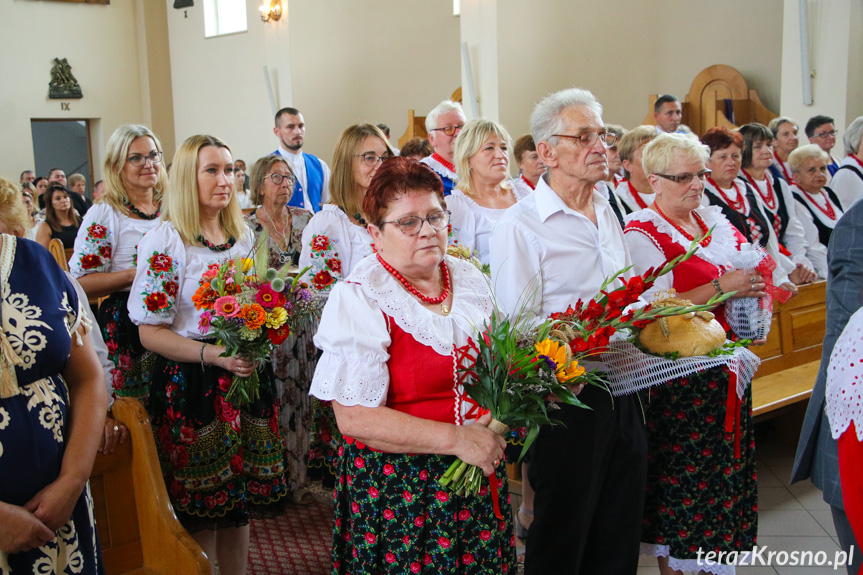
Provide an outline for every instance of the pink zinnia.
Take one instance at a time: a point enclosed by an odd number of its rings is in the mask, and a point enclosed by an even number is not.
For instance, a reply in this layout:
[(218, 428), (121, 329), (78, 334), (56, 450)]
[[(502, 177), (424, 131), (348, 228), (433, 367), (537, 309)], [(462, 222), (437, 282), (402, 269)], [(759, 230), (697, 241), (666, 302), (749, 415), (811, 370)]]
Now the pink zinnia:
[(240, 307), (233, 296), (223, 296), (215, 300), (215, 309), (216, 315), (231, 318), (236, 316), (240, 312)]
[(201, 314), (198, 326), (199, 332), (206, 334), (209, 329), (212, 317), (212, 312), (208, 310)]
[(265, 308), (271, 309), (280, 305), (283, 303), (284, 297), (281, 293), (273, 290), (269, 284), (264, 284), (260, 286), (256, 295), (256, 302)]

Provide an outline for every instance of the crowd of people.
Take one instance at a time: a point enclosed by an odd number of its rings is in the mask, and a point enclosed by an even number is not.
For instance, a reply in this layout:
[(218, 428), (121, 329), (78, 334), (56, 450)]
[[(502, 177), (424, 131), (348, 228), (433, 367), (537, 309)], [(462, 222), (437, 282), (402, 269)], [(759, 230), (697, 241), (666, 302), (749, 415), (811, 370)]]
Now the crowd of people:
[[(25, 170), (18, 185), (0, 178), (0, 274), (3, 282), (0, 369), (0, 569), (25, 570), (70, 553), (84, 573), (99, 573), (101, 561), (86, 483), (97, 449), (109, 453), (129, 432), (109, 412), (114, 396), (142, 401), (149, 413), (167, 491), (179, 520), (223, 574), (246, 573), (251, 519), (281, 515), (288, 504), (308, 504), (313, 475), (334, 486), (333, 573), (513, 573), (521, 560), (527, 574), (576, 573), (635, 574), (640, 553), (656, 556), (661, 573), (734, 573), (734, 566), (701, 564), (698, 551), (745, 551), (755, 546), (758, 520), (751, 393), (737, 397), (728, 367), (718, 366), (665, 382), (646, 393), (614, 397), (593, 386), (575, 390), (590, 411), (559, 403), (555, 414), (564, 425), (543, 428), (523, 460), (523, 502), (515, 517), (496, 518), (494, 508), (508, 509), (506, 461), (516, 452), (472, 408), (456, 371), (459, 352), (494, 313), (519, 314), (535, 322), (599, 293), (607, 277), (625, 268), (627, 279), (679, 256), (698, 240), (695, 255), (655, 283), (644, 299), (672, 291), (698, 305), (727, 292), (734, 298), (770, 298), (776, 289), (792, 298), (802, 284), (848, 276), (831, 236), (853, 217), (859, 240), (863, 169), (863, 116), (847, 126), (843, 161), (829, 155), (837, 140), (833, 119), (817, 115), (804, 126), (812, 145), (799, 146), (797, 122), (789, 118), (695, 135), (684, 126), (681, 101), (667, 94), (655, 101), (655, 125), (625, 128), (604, 123), (602, 106), (588, 91), (573, 88), (549, 95), (532, 110), (529, 133), (514, 140), (503, 125), (486, 119), (467, 120), (459, 103), (445, 100), (426, 115), (427, 137), (393, 148), (386, 125), (358, 124), (345, 128), (335, 145), (331, 164), (303, 150), (306, 126), (300, 110), (284, 107), (273, 119), (279, 149), (248, 166), (218, 137), (197, 134), (183, 141), (165, 166), (165, 149), (145, 125), (121, 125), (106, 142), (103, 176), (87, 198), (85, 177), (53, 168), (45, 179)], [(296, 326), (264, 365), (226, 352), (203, 319), (195, 295), (204, 272), (228, 258), (242, 258), (263, 241), (270, 266), (296, 265), (323, 313)], [(835, 438), (818, 413), (804, 434), (796, 477), (839, 477)], [(449, 492), (436, 483), (456, 457), (494, 477), (499, 488), (465, 496)], [(859, 521), (835, 494), (829, 499), (843, 548), (863, 539)], [(768, 273), (734, 268), (735, 255), (748, 245), (761, 247), (777, 265)], [(228, 399), (231, 378), (255, 375), (260, 380), (259, 397), (242, 406)], [(45, 251), (19, 237), (47, 245), (55, 238), (72, 251), (68, 275), (61, 274)], [(833, 342), (863, 299), (859, 278), (845, 316), (834, 324)], [(854, 473), (855, 444), (845, 442), (843, 473)], [(32, 452), (45, 453), (39, 469), (22, 463)], [(27, 269), (43, 269), (44, 283), (27, 281)], [(475, 257), (479, 265), (447, 254), (453, 247)], [(737, 337), (719, 309), (716, 314), (731, 339)], [(91, 323), (87, 300), (102, 300)], [(827, 361), (818, 380), (823, 404)], [(527, 540), (524, 553), (517, 554), (516, 535)], [(737, 430), (727, 432), (725, 418), (737, 420)]]

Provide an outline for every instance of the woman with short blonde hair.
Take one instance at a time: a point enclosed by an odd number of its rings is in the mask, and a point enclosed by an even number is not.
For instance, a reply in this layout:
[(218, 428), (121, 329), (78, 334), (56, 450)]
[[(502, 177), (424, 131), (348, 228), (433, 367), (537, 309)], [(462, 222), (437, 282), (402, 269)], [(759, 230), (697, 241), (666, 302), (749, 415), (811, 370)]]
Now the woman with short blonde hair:
[(657, 137), (656, 127), (643, 125), (635, 128), (624, 134), (617, 143), (617, 151), (624, 170), (624, 179), (615, 188), (616, 195), (620, 199), (626, 215), (648, 207), (653, 202), (655, 197), (654, 192), (647, 180), (646, 174), (642, 165), (642, 156), (645, 146)]

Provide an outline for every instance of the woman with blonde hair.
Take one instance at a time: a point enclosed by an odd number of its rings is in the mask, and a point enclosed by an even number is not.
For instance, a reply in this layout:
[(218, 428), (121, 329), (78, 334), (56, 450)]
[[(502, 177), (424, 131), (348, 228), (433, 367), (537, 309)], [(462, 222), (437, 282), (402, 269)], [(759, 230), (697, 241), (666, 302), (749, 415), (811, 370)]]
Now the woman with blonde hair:
[[(167, 182), (162, 163), (162, 150), (160, 142), (150, 129), (142, 125), (127, 124), (117, 128), (107, 142), (104, 169), (105, 194), (86, 214), (75, 242), (75, 250), (70, 263), (70, 271), (91, 298), (106, 298), (99, 307), (97, 320), (115, 366), (113, 374), (114, 396), (133, 397), (146, 403), (154, 355), (141, 345), (138, 327), (130, 321), (128, 311), (129, 294), (136, 270), (137, 247), (146, 233), (156, 227)], [(115, 431), (113, 419), (106, 424), (106, 435), (118, 434), (122, 429)]]
[(492, 228), (506, 209), (515, 204), (523, 195), (515, 191), (509, 180), (509, 152), (512, 147), (511, 139), (504, 127), (492, 121), (475, 119), (468, 122), (457, 136), (454, 154), (454, 160), (458, 181), (447, 201), (446, 206), (451, 212), (451, 236), (449, 240), (451, 245), (464, 246), (475, 252), (482, 263), (488, 264), (490, 260), (488, 242)]
[(46, 194), (45, 221), (40, 224), (36, 233), (36, 241), (47, 248), (52, 239), (60, 239), (65, 250), (72, 248), (81, 222), (81, 218), (72, 205), (71, 192), (60, 184), (51, 184)]
[[(372, 241), (361, 206), (374, 174), (384, 160), (395, 154), (382, 131), (373, 124), (359, 124), (347, 128), (339, 138), (334, 154), (332, 173), (329, 183), (329, 201), (311, 219), (303, 232), (299, 265), (301, 269), (310, 266), (307, 281), (318, 296), (326, 298), (337, 282), (348, 276), (361, 260), (372, 253)], [(320, 469), (327, 484), (335, 474), (334, 466), (341, 440), (331, 407), (314, 400), (309, 458), (309, 467)]]
[[(212, 265), (248, 256), (253, 246), (253, 235), (245, 224), (234, 192), (233, 161), (227, 144), (211, 136), (198, 135), (188, 138), (175, 153), (169, 188), (162, 205), (162, 221), (142, 239), (129, 304), (130, 319), (139, 326), (142, 344), (157, 355), (151, 380), (149, 410), (165, 481), (177, 517), (205, 551), (213, 566), (218, 562), (222, 573), (243, 574), (247, 567), (250, 518), (275, 516), (283, 512), (286, 490), (283, 449), (278, 432), (278, 408), (271, 371), (240, 356), (225, 356), (225, 347), (216, 343), (201, 312), (192, 301), (202, 275)], [(248, 377), (257, 370), (260, 378), (260, 399), (242, 408), (225, 398), (233, 375)]]
[(642, 153), (647, 144), (657, 137), (657, 132), (655, 126), (639, 126), (624, 134), (617, 143), (617, 149), (621, 164), (625, 171), (625, 179), (618, 184), (614, 190), (617, 196), (621, 201), (625, 215), (647, 208), (654, 202), (655, 194), (648, 181), (642, 165)]
[[(282, 436), (286, 447), (288, 484), (293, 500), (298, 503), (311, 503), (314, 499), (305, 491), (309, 484), (307, 474), (311, 417), (311, 399), (308, 393), (316, 364), (317, 350), (312, 340), (315, 325), (294, 326), (288, 338), (272, 352), (272, 364), (275, 376), (276, 393), (280, 400), (280, 417)], [(305, 209), (288, 205), (294, 186), (293, 173), (286, 160), (280, 155), (273, 154), (260, 158), (253, 166), (250, 173), (251, 197), (254, 205), (259, 206), (245, 217), (258, 242), (265, 233), (270, 266), (277, 269), (286, 264), (297, 264), (302, 245), (302, 234), (313, 213)]]

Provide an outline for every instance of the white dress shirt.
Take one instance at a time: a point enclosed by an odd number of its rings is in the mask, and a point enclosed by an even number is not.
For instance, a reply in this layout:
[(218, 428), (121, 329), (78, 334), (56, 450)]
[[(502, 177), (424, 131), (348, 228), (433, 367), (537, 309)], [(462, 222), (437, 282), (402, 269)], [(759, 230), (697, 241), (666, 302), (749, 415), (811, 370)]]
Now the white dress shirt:
[[(277, 152), (281, 156), (287, 161), (295, 177), (299, 182), (302, 187), (304, 198), (304, 206), (311, 211), (316, 211), (315, 207), (312, 203), (308, 193), (306, 168), (302, 150), (298, 153), (293, 153), (286, 150), (280, 146)], [(331, 173), (330, 169), (324, 160), (318, 158), (322, 165), (323, 179), (320, 202), (322, 206), (329, 201), (329, 184)]]
[[(492, 282), (499, 308), (507, 314), (515, 314), (524, 309), (525, 314), (541, 320), (552, 313), (564, 311), (580, 299), (587, 301), (596, 295), (606, 279), (632, 264), (622, 230), (607, 200), (595, 189), (592, 197), (596, 215), (596, 225), (584, 215), (568, 207), (557, 193), (550, 188), (544, 175), (539, 181), (534, 192), (507, 210), (492, 231), (490, 243)], [(632, 271), (628, 271), (624, 277), (632, 277)]]

